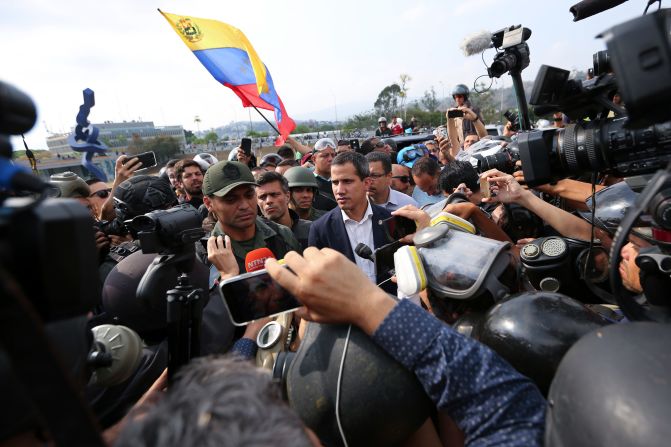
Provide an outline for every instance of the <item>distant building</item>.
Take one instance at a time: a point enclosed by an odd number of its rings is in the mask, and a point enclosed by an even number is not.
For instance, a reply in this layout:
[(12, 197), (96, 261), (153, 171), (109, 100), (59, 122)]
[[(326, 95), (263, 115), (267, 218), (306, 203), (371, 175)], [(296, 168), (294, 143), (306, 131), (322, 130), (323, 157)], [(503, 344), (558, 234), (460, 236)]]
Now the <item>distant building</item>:
[[(156, 127), (153, 122), (130, 121), (118, 123), (110, 122), (92, 124), (99, 129), (99, 139), (110, 147), (110, 150), (122, 152), (135, 138), (146, 140), (160, 136), (174, 138), (178, 143), (182, 151), (186, 148), (186, 141), (182, 125)], [(47, 138), (47, 145), (50, 151), (59, 154), (73, 151), (67, 142), (68, 134), (52, 135)]]

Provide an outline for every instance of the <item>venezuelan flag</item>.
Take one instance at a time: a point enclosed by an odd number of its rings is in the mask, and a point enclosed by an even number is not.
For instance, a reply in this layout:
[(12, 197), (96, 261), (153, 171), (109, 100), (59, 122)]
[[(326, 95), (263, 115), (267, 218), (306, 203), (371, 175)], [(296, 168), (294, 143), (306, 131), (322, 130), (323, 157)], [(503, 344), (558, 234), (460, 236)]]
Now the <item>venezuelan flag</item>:
[(244, 107), (254, 106), (268, 110), (273, 110), (280, 135), (276, 142), (280, 146), (295, 127), (295, 123), (288, 115), (281, 100), (277, 94), (270, 73), (245, 35), (238, 29), (232, 26), (218, 21), (164, 13), (159, 10), (188, 47), (216, 80), (233, 90), (242, 101)]

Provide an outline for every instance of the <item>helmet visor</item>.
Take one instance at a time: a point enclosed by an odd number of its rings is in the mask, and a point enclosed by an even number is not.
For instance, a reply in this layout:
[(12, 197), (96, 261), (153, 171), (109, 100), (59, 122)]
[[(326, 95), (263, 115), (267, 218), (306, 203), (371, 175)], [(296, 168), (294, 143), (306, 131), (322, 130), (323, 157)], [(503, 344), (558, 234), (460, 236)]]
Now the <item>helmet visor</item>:
[(486, 238), (462, 232), (450, 231), (445, 237), (426, 247), (419, 248), (418, 252), (422, 260), (427, 273), (428, 287), (440, 295), (451, 298), (466, 299), (475, 296), (486, 278), (498, 254), (507, 247), (507, 243)]

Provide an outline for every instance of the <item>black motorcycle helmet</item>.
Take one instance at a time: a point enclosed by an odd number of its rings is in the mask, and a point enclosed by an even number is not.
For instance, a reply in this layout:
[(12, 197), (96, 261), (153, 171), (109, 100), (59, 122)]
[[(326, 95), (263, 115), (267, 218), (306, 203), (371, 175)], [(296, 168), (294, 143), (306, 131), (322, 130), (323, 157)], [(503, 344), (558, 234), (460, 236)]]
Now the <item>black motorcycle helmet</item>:
[(162, 177), (157, 177), (146, 175), (137, 175), (121, 183), (114, 191), (115, 212), (118, 220), (122, 222), (152, 211), (169, 208), (177, 204), (177, 198), (171, 186), (169, 181)]
[(669, 372), (671, 368), (671, 357), (669, 353), (669, 341), (671, 337), (671, 325), (645, 322), (637, 322), (608, 326), (589, 333), (579, 340), (566, 354), (560, 364), (549, 391), (544, 446), (549, 447), (576, 447), (607, 446), (611, 447), (648, 446), (667, 446), (671, 437), (671, 425), (667, 419), (671, 411), (671, 387), (669, 383)]
[(491, 308), (477, 328), (477, 339), (494, 350), (520, 372), (533, 380), (544, 395), (547, 393), (556, 369), (567, 350), (586, 333), (613, 323), (574, 299), (557, 293), (541, 292), (524, 292), (511, 296), (505, 301)]
[[(349, 445), (374, 446), (397, 445), (414, 433), (435, 410), (435, 406), (427, 396), (416, 377), (386, 353), (358, 328), (352, 326), (340, 384), (339, 413), (344, 433)], [(309, 323), (303, 340), (290, 365), (280, 368), (286, 371), (286, 393), (290, 405), (308, 427), (314, 431), (325, 445), (334, 446), (343, 445), (336, 419), (336, 399), (340, 367), (348, 326)]]

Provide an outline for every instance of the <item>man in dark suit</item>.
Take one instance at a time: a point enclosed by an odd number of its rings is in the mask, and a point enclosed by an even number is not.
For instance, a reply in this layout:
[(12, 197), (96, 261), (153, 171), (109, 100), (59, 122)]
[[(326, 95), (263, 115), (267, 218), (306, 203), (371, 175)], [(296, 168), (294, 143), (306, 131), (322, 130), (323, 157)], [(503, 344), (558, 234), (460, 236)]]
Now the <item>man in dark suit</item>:
[[(334, 158), (331, 168), (331, 179), (333, 191), (338, 206), (314, 222), (311, 227), (307, 245), (319, 248), (331, 248), (342, 253), (349, 259), (357, 264), (374, 283), (379, 283), (389, 278), (388, 274), (377, 276), (375, 264), (371, 261), (358, 256), (354, 250), (359, 243), (363, 243), (369, 246), (373, 251), (389, 243), (383, 226), (378, 222), (392, 215), (383, 208), (369, 202), (366, 192), (371, 183), (367, 159), (362, 155), (355, 152), (343, 152)], [(386, 282), (387, 290), (393, 292), (393, 283)]]

